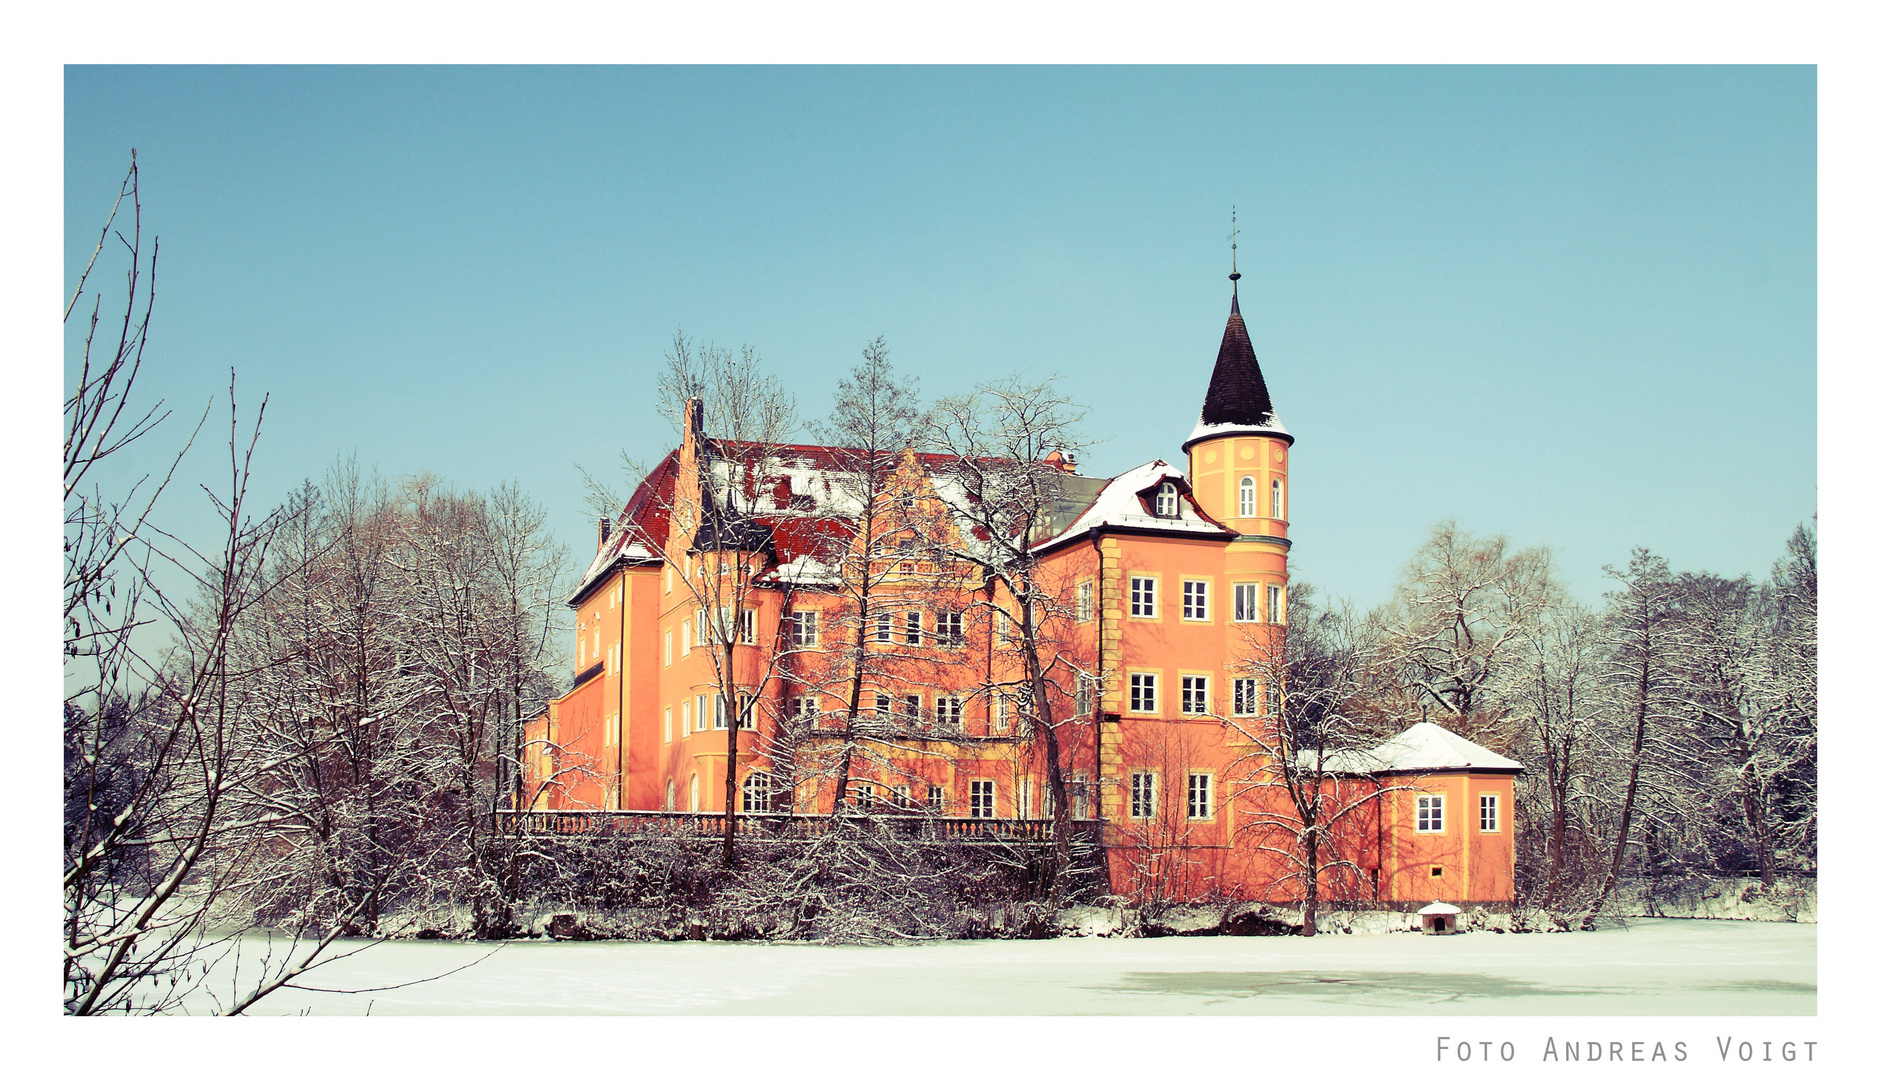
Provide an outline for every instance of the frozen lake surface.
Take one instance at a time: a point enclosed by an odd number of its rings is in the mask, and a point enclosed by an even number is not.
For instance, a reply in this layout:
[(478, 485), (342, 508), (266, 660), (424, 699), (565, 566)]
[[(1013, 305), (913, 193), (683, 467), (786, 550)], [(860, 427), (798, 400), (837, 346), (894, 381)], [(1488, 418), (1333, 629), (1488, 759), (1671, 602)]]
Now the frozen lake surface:
[[(668, 943), (523, 941), (501, 944), (388, 940), (310, 974), (302, 981), (341, 993), (286, 989), (263, 1000), (255, 1013), (411, 1015), (517, 1014), (556, 1015), (789, 1014), (1476, 1015), (1815, 1015), (1817, 983), (1815, 924), (1641, 919), (1593, 933), (1346, 936), (1243, 938), (1075, 939), (949, 942), (890, 947), (830, 947), (796, 944), (685, 942)], [(477, 965), (433, 981), (391, 989), (380, 988), (439, 975), (473, 961)]]

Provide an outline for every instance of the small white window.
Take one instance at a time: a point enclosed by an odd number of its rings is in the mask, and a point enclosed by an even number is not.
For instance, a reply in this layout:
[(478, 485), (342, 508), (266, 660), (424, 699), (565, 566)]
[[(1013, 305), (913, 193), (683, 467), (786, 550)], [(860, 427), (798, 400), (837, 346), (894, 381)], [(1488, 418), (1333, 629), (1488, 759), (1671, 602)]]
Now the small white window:
[(1258, 516), (1257, 492), (1256, 479), (1252, 476), (1243, 476), (1239, 483), (1239, 517), (1250, 518)]
[(665, 568), (664, 573), (664, 592), (669, 593), (672, 591), (673, 572), (671, 566)]
[(692, 731), (692, 704), (690, 700), (682, 701), (681, 712), (681, 738), (688, 737)]
[(1483, 794), (1480, 798), (1480, 831), (1484, 833), (1499, 833), (1499, 796), (1495, 794)]
[(1183, 580), (1182, 619), (1190, 621), (1208, 621), (1210, 617), (1208, 596), (1209, 582), (1202, 580)]
[(1137, 617), (1154, 618), (1156, 614), (1156, 578), (1144, 576), (1130, 578), (1131, 615)]
[(666, 784), (664, 807), (666, 811), (674, 811), (676, 808), (676, 786), (674, 781), (670, 777)]
[(663, 723), (663, 742), (670, 743), (673, 738), (673, 718), (672, 709), (669, 707), (664, 710)]
[(911, 723), (920, 719), (922, 715), (922, 696), (918, 694), (903, 696), (903, 714), (905, 719)]
[(756, 617), (757, 613), (754, 609), (744, 609), (740, 611), (739, 640), (740, 644), (749, 645), (757, 645)]
[(673, 660), (673, 637), (671, 631), (666, 631), (664, 637), (664, 661), (665, 665), (670, 666)]
[(1176, 487), (1173, 483), (1164, 482), (1158, 489), (1155, 502), (1156, 515), (1160, 517), (1178, 517), (1178, 495)]
[(1263, 686), (1260, 680), (1253, 678), (1236, 678), (1233, 685), (1234, 693), (1234, 715), (1239, 716), (1254, 716), (1263, 714)]
[(935, 638), (938, 644), (945, 647), (956, 648), (964, 645), (964, 634), (963, 615), (959, 612), (939, 612), (936, 616)]
[(1181, 680), (1181, 710), (1184, 715), (1206, 715), (1209, 711), (1208, 697), (1209, 677), (1200, 675), (1182, 675)]
[(1130, 678), (1130, 711), (1141, 713), (1154, 713), (1158, 711), (1157, 698), (1156, 675), (1149, 673), (1131, 673)]
[(754, 771), (747, 776), (743, 786), (743, 802), (742, 811), (746, 813), (764, 813), (770, 811), (770, 777), (768, 773)]
[(691, 648), (691, 636), (692, 622), (689, 620), (681, 623), (681, 655), (685, 656), (689, 655)]
[(696, 813), (700, 811), (700, 787), (698, 774), (694, 773), (690, 778), (689, 791), (689, 811)]
[(878, 643), (892, 643), (894, 620), (892, 613), (888, 612), (880, 612), (875, 617), (875, 623), (874, 640)]
[(944, 810), (945, 796), (944, 788), (938, 785), (928, 785), (926, 801), (928, 809), (932, 812), (938, 814)]
[(891, 719), (892, 705), (892, 698), (886, 693), (878, 692), (874, 695), (876, 716), (879, 721), (886, 723)]
[(1023, 819), (1033, 817), (1033, 803), (1034, 785), (1031, 779), (1027, 778), (1021, 780), (1019, 784), (1019, 801), (1016, 811), (1016, 816)]
[(714, 730), (724, 730), (728, 727), (727, 704), (724, 694), (712, 694), (710, 698)]
[(970, 784), (970, 818), (993, 818), (995, 814), (995, 782), (990, 780), (972, 780)]
[(907, 611), (904, 616), (905, 626), (904, 638), (906, 645), (917, 646), (922, 643), (922, 615), (920, 611)]
[(890, 788), (892, 805), (898, 809), (910, 809), (912, 805), (911, 793), (909, 785), (896, 785)]
[(949, 727), (959, 727), (963, 716), (963, 700), (957, 696), (937, 696), (935, 703), (935, 720), (938, 725)]
[(791, 613), (791, 643), (794, 647), (807, 648), (816, 646), (818, 642), (818, 611), (811, 610)]
[(1444, 795), (1419, 795), (1417, 799), (1417, 810), (1416, 833), (1440, 833), (1444, 831)]
[(1188, 777), (1188, 817), (1192, 819), (1205, 819), (1213, 817), (1212, 789), (1212, 776), (1204, 773), (1191, 773)]
[(1271, 483), (1271, 517), (1277, 519), (1285, 519), (1283, 481), (1275, 477)]
[(1139, 820), (1153, 820), (1156, 816), (1156, 775), (1150, 772), (1133, 772), (1130, 778), (1130, 817)]
[(1088, 675), (1078, 675), (1076, 684), (1074, 706), (1074, 715), (1079, 716), (1089, 715), (1093, 711), (1094, 689), (1094, 680)]
[(1010, 701), (1004, 694), (996, 692), (992, 698), (992, 709), (991, 728), (996, 733), (1002, 733), (1008, 730), (1011, 722), (1010, 709)]
[(1260, 586), (1256, 583), (1234, 583), (1233, 588), (1233, 621), (1238, 622), (1254, 622), (1259, 621), (1258, 603)]
[(1267, 621), (1271, 623), (1285, 623), (1284, 598), (1282, 586), (1271, 584), (1267, 586)]
[(814, 696), (799, 696), (790, 698), (787, 706), (788, 712), (793, 721), (805, 726), (813, 726), (818, 715), (819, 707), (819, 699)]
[(1080, 820), (1090, 819), (1090, 783), (1089, 774), (1080, 772), (1074, 774), (1068, 785), (1068, 793), (1071, 797), (1073, 818)]
[(1090, 622), (1094, 617), (1094, 582), (1086, 581), (1078, 584), (1076, 590), (1076, 603), (1077, 621), (1082, 622)]
[(739, 693), (737, 701), (738, 726), (742, 730), (756, 730), (756, 709), (751, 695), (747, 693)]

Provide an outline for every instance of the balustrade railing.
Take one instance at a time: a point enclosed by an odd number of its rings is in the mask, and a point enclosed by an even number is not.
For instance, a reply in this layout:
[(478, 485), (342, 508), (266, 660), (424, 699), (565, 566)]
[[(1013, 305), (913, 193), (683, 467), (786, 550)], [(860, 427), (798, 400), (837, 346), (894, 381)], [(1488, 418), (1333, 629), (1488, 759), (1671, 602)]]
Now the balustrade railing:
[[(807, 839), (843, 829), (921, 840), (1000, 841), (1046, 842), (1052, 838), (1052, 819), (976, 818), (945, 817), (914, 813), (856, 813), (843, 816), (749, 813), (736, 817), (737, 836)], [(723, 837), (726, 822), (723, 814), (659, 811), (555, 810), (520, 811), (496, 810), (495, 831), (502, 835), (679, 835)], [(1098, 835), (1102, 822), (1078, 819), (1072, 823), (1073, 835)]]

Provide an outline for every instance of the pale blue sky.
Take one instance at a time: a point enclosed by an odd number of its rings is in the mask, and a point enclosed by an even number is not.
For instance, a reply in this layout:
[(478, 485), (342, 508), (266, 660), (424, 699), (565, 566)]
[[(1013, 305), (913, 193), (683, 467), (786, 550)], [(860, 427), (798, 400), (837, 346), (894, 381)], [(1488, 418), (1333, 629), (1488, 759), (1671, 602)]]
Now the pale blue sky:
[(464, 487), (520, 480), (581, 558), (593, 543), (573, 463), (610, 465), (618, 448), (653, 459), (672, 441), (651, 400), (654, 374), (673, 331), (760, 350), (815, 417), (865, 341), (880, 333), (930, 396), (1014, 371), (1059, 372), (1091, 408), (1085, 472), (1109, 476), (1157, 456), (1173, 461), (1196, 417), (1227, 311), (1228, 207), (1240, 206), (1243, 310), (1281, 417), (1294, 433), (1294, 572), (1324, 590), (1374, 604), (1436, 519), (1555, 548), (1562, 574), (1583, 598), (1602, 590), (1599, 568), (1645, 543), (1682, 568), (1763, 574), (1816, 503), (1816, 82), (1813, 68), (797, 68), (194, 68), (67, 69), (64, 155), (68, 284), (88, 252), (133, 145), (143, 166), (146, 219), (164, 242), (150, 385), (174, 401), (202, 402), (237, 368), (247, 394), (273, 393), (260, 462), (269, 499), (348, 452), (394, 476), (428, 469)]

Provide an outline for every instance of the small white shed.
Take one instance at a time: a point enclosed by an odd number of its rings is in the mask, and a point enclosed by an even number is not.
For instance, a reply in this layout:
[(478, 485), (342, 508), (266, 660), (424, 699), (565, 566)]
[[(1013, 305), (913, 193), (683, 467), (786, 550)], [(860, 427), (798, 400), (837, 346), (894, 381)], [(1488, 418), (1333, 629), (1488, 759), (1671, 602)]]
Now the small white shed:
[(1433, 902), (1420, 909), (1418, 913), (1422, 921), (1422, 933), (1441, 935), (1456, 933), (1460, 928), (1461, 909), (1446, 902)]

